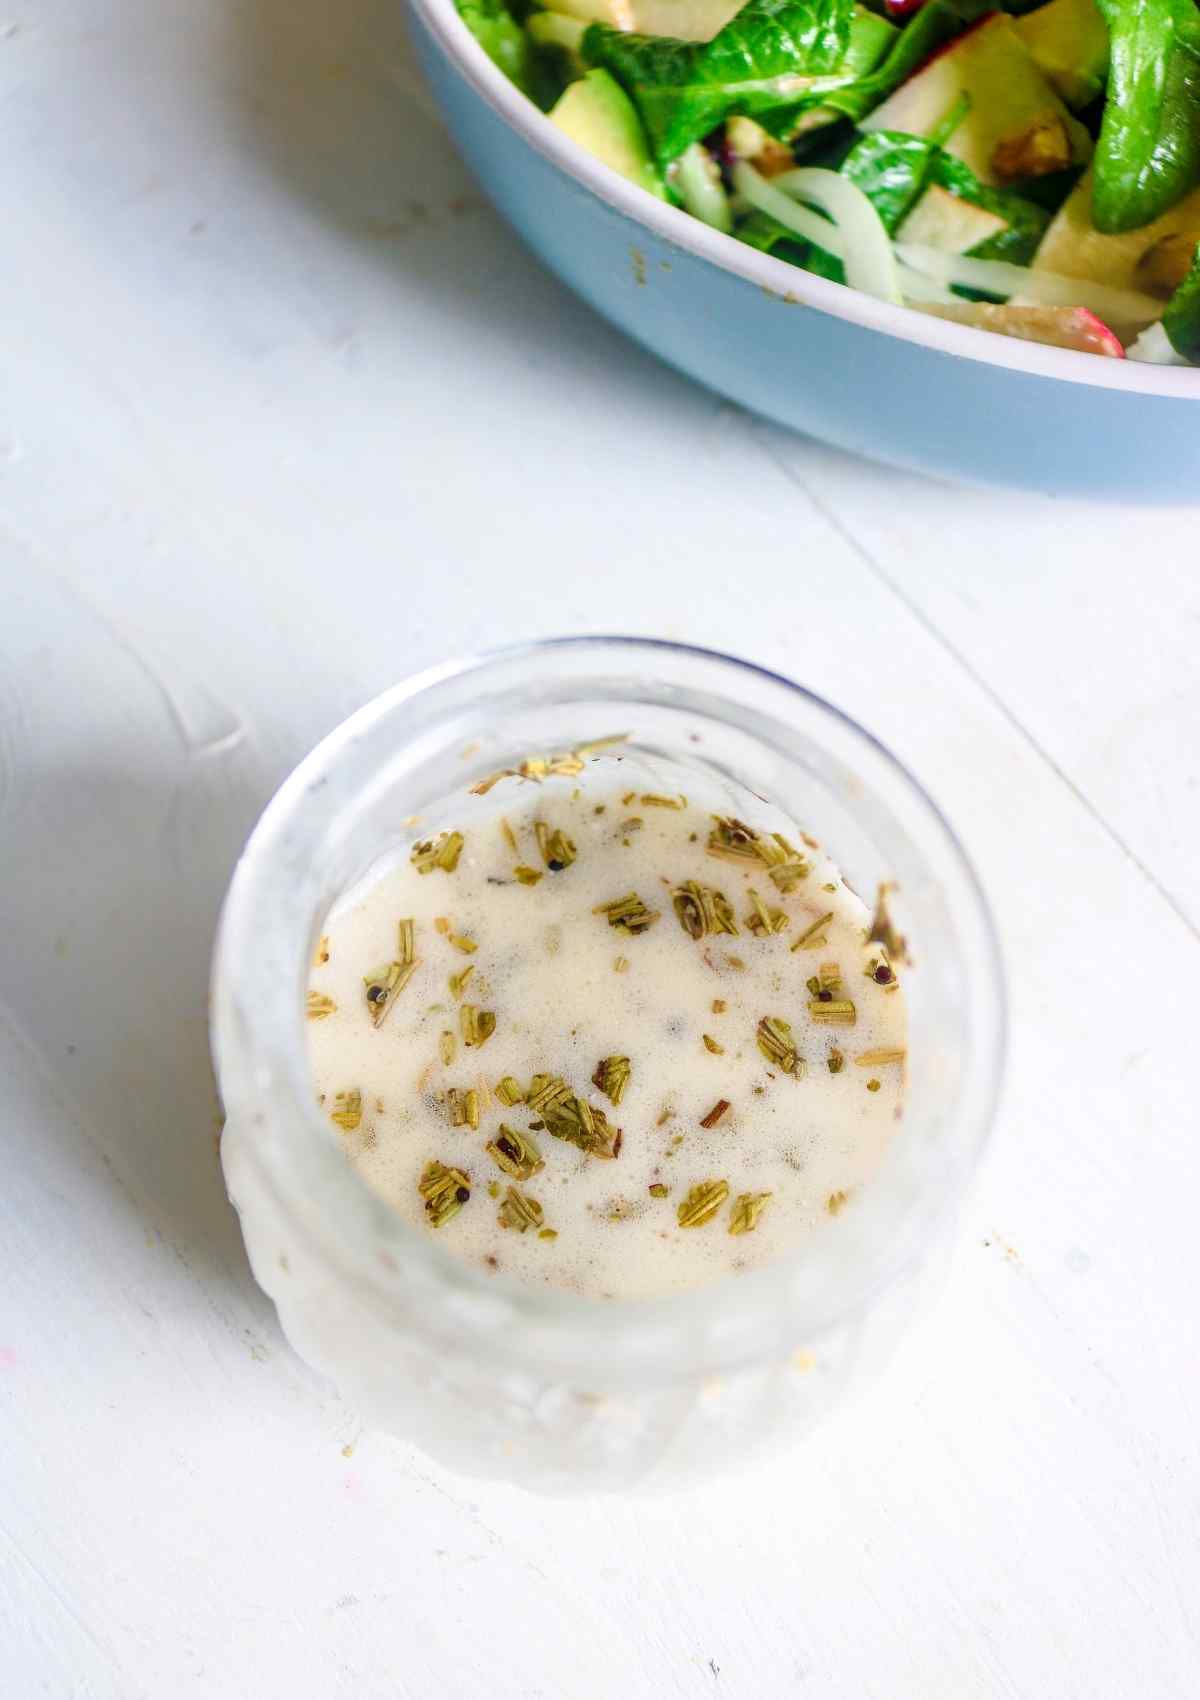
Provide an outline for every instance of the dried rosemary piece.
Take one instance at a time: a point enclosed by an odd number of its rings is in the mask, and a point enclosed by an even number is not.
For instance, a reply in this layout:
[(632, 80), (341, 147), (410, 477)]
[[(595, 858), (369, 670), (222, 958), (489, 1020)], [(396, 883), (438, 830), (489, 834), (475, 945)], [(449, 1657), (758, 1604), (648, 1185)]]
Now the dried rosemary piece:
[(853, 1026), (856, 1021), (856, 1007), (851, 999), (833, 999), (826, 993), (808, 1002), (808, 1011), (812, 1020), (822, 1025), (836, 1025)]
[(457, 1127), (468, 1125), (473, 1130), (477, 1130), (480, 1124), (480, 1105), (479, 1094), (476, 1089), (449, 1088), (446, 1095), (449, 1118), (452, 1126)]
[(484, 795), (499, 781), (508, 777), (518, 777), (540, 783), (548, 775), (575, 776), (584, 770), (584, 756), (625, 740), (630, 736), (626, 733), (599, 738), (579, 745), (575, 750), (546, 756), (528, 756), (518, 767), (499, 770), (471, 787), (472, 794)]
[(326, 1018), (336, 1012), (337, 1006), (335, 1001), (327, 995), (309, 989), (307, 994), (306, 1007), (306, 1014), (308, 1019), (318, 1020)]
[(501, 817), (499, 825), (502, 836), (508, 848), (515, 854), (518, 850), (518, 844), (516, 835), (506, 817)]
[(710, 1054), (719, 1055), (725, 1055), (725, 1049), (714, 1036), (706, 1033), (702, 1035), (702, 1041), (706, 1049)]
[(453, 1062), (456, 1050), (456, 1038), (452, 1030), (442, 1030), (439, 1039), (439, 1052), (442, 1063), (447, 1066)]
[(718, 998), (712, 1000), (711, 1009), (712, 1013), (717, 1014), (721, 1014), (725, 1012), (727, 1008), (727, 1004), (725, 1000)]
[(704, 1182), (692, 1187), (683, 1201), (677, 1208), (677, 1218), (680, 1228), (691, 1228), (703, 1225), (715, 1217), (729, 1194), (729, 1185), (724, 1179)]
[(782, 834), (773, 833), (770, 839), (760, 838), (758, 844), (759, 857), (767, 867), (769, 876), (780, 892), (785, 894), (791, 891), (797, 883), (807, 878), (811, 871), (810, 865), (800, 853)]
[(529, 1195), (523, 1194), (514, 1187), (508, 1186), (498, 1213), (499, 1224), (504, 1228), (511, 1228), (523, 1233), (530, 1227), (541, 1229), (544, 1219), (543, 1205)]
[(548, 1241), (556, 1240), (558, 1236), (558, 1231), (544, 1226), (538, 1233), (539, 1240)]
[(820, 990), (834, 992), (838, 989), (841, 983), (841, 974), (839, 966), (836, 962), (822, 962), (819, 967), (817, 977)]
[(722, 1098), (717, 1100), (715, 1104), (701, 1120), (699, 1125), (706, 1130), (715, 1128), (730, 1108), (730, 1102)]
[(836, 1216), (847, 1202), (848, 1196), (846, 1191), (839, 1189), (830, 1194), (826, 1201), (826, 1208), (829, 1214)]
[(561, 828), (552, 831), (545, 822), (539, 821), (535, 823), (535, 835), (543, 861), (550, 872), (560, 872), (576, 860), (577, 851), (574, 843)]
[(670, 1188), (665, 1183), (653, 1183), (648, 1186), (648, 1191), (650, 1195), (656, 1198), (663, 1198), (669, 1195)]
[(449, 934), (449, 943), (462, 953), (470, 955), (475, 953), (478, 948), (477, 942), (468, 936), (459, 934)]
[(696, 940), (710, 934), (723, 933), (737, 935), (738, 929), (732, 907), (722, 892), (694, 881), (687, 881), (672, 892), (673, 907), (682, 929)]
[(462, 1171), (432, 1159), (425, 1167), (418, 1183), (418, 1190), (424, 1201), (424, 1207), (433, 1227), (438, 1228), (457, 1214), (470, 1196), (469, 1176)]
[(415, 923), (413, 918), (405, 918), (398, 921), (398, 935), (397, 958), (402, 966), (407, 966), (415, 962)]
[(835, 1074), (841, 1072), (844, 1067), (845, 1059), (843, 1053), (835, 1047), (828, 1053), (827, 1066), (830, 1073)]
[(519, 1180), (526, 1180), (543, 1168), (544, 1164), (538, 1144), (529, 1134), (501, 1123), (497, 1136), (484, 1147), (496, 1163), (504, 1172)]
[(464, 1044), (469, 1047), (481, 1047), (495, 1031), (496, 1019), (494, 1012), (483, 1010), (472, 1004), (463, 1004), (460, 1009), (460, 1029)]
[(604, 1112), (593, 1107), (571, 1091), (561, 1077), (538, 1074), (533, 1077), (527, 1097), (529, 1112), (541, 1118), (542, 1124), (553, 1137), (570, 1142), (586, 1153), (604, 1159), (613, 1159), (619, 1154), (623, 1132), (611, 1127)]
[(629, 1080), (631, 1071), (630, 1059), (626, 1056), (613, 1055), (600, 1060), (592, 1077), (592, 1082), (615, 1106), (619, 1104)]
[(505, 1076), (496, 1085), (494, 1090), (497, 1100), (505, 1107), (510, 1107), (525, 1100), (525, 1093), (515, 1078), (511, 1076)]
[(641, 793), (640, 802), (643, 806), (650, 806), (683, 811), (687, 806), (687, 797), (682, 794), (671, 796), (649, 793)]
[(456, 1001), (462, 999), (467, 984), (475, 969), (475, 964), (470, 964), (461, 971), (448, 976), (448, 984), (450, 992)]
[(752, 887), (749, 893), (752, 908), (745, 918), (745, 924), (750, 933), (759, 937), (769, 936), (787, 928), (790, 923), (789, 918), (782, 909), (768, 909), (757, 892)]
[(370, 1015), (374, 1026), (378, 1028), (383, 1022), (397, 998), (411, 979), (419, 964), (416, 960), (405, 963), (396, 961), (364, 978), (365, 993)]
[(595, 906), (592, 913), (606, 915), (610, 926), (622, 929), (634, 935), (644, 932), (660, 917), (659, 912), (649, 910), (635, 892), (631, 892), (609, 903)]
[(619, 956), (614, 959), (613, 967), (614, 972), (621, 973), (626, 972), (630, 965), (629, 959), (623, 956)]
[(824, 930), (833, 919), (833, 912), (829, 912), (816, 919), (796, 940), (790, 947), (792, 951), (822, 947), (828, 942), (824, 935)]
[(754, 1230), (763, 1211), (772, 1196), (771, 1191), (756, 1194), (746, 1193), (737, 1196), (731, 1210), (728, 1232), (731, 1235), (741, 1235)]
[(759, 1021), (756, 1036), (759, 1049), (766, 1059), (785, 1073), (796, 1074), (799, 1060), (793, 1038), (791, 1025), (780, 1017), (764, 1017)]
[(330, 941), (328, 935), (321, 935), (313, 961), (313, 966), (322, 966), (330, 960)]
[(451, 930), (451, 923), (448, 917), (442, 916), (437, 916), (434, 921), (434, 927), (436, 932), (440, 935), (445, 936), (449, 934)]
[(759, 836), (753, 829), (734, 817), (714, 816), (715, 826), (710, 832), (707, 844), (707, 853), (723, 859), (741, 862), (759, 860)]
[(436, 841), (426, 839), (416, 844), (411, 853), (411, 861), (421, 875), (427, 874), (437, 869), (450, 873), (456, 869), (465, 841), (461, 832), (442, 832)]
[(351, 1089), (335, 1094), (335, 1108), (331, 1113), (331, 1119), (346, 1131), (354, 1131), (360, 1125), (362, 1118), (362, 1095), (360, 1089)]
[(867, 1090), (871, 1092), (878, 1092), (881, 1087), (881, 1081), (877, 1078), (873, 1078), (867, 1082)]
[(855, 1060), (856, 1066), (863, 1067), (881, 1066), (896, 1063), (903, 1063), (906, 1059), (906, 1050), (902, 1048), (878, 1048), (856, 1055)]
[(543, 872), (522, 864), (513, 868), (514, 876), (519, 883), (526, 886), (534, 886), (543, 878)]

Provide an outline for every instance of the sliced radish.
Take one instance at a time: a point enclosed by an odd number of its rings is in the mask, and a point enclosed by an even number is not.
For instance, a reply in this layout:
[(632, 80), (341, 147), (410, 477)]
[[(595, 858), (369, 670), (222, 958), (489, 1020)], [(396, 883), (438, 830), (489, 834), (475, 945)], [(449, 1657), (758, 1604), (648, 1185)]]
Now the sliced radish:
[(1125, 352), (1119, 338), (1087, 308), (1036, 305), (1028, 306), (960, 302), (953, 305), (920, 304), (918, 310), (943, 319), (1036, 343), (1114, 358), (1125, 358)]

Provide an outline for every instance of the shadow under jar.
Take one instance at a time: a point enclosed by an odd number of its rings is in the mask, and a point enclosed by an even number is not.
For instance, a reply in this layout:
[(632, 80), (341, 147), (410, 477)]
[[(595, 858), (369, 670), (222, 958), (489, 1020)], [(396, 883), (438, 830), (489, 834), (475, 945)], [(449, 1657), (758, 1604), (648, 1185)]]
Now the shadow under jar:
[[(545, 642), (441, 667), (384, 694), (328, 737), (281, 787), (249, 842), (227, 897), (214, 965), (213, 1044), (227, 1118), (221, 1156), (257, 1280), (273, 1299), (294, 1348), (336, 1383), (369, 1424), (408, 1437), (450, 1467), (561, 1493), (665, 1485), (739, 1464), (811, 1427), (862, 1372), (883, 1362), (928, 1283), (991, 1122), (1003, 1053), (1003, 992), (994, 934), (976, 879), (947, 825), (913, 779), (859, 726), (794, 683), (723, 655), (650, 640), (590, 638)], [(570, 751), (620, 731), (632, 760), (690, 776), (697, 796), (756, 797), (815, 834), (868, 905), (884, 881), (913, 966), (903, 974), (908, 1033), (903, 1116), (874, 1176), (835, 1224), (763, 1264), (666, 1297), (606, 1300), (490, 1272), (455, 1255), (434, 1231), (405, 1222), (357, 1173), (315, 1094), (306, 1046), (305, 998), (314, 952), (334, 904), (419, 835), (413, 817), (436, 818), (453, 796), (460, 823), (496, 818), (495, 798), (467, 796), (472, 783), (539, 752)]]

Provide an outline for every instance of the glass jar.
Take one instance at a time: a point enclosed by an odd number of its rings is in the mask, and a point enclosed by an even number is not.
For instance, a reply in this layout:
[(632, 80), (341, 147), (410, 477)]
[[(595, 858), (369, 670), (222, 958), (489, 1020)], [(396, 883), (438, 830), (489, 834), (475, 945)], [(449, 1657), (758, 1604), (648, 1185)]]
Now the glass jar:
[[(405, 1435), (450, 1466), (555, 1492), (673, 1481), (742, 1461), (801, 1431), (830, 1408), (852, 1377), (884, 1358), (916, 1301), (980, 1154), (995, 1104), (1003, 1050), (1003, 991), (996, 940), (978, 883), (950, 829), (914, 779), (869, 735), (831, 706), (786, 679), (719, 654), (646, 639), (586, 638), (543, 642), (438, 667), (380, 696), (333, 733), (293, 772), (266, 810), (241, 859), (225, 905), (214, 968), (213, 1043), (227, 1119), (221, 1156), (254, 1271), (297, 1351), (336, 1383), (369, 1423)], [(535, 751), (559, 750), (624, 731), (632, 748), (749, 788), (816, 833), (868, 904), (881, 881), (895, 881), (894, 916), (908, 939), (909, 1074), (903, 1121), (878, 1173), (831, 1232), (809, 1237), (797, 1255), (685, 1294), (645, 1301), (602, 1301), (522, 1284), (468, 1265), (390, 1210), (349, 1165), (315, 1100), (306, 1057), (304, 994), (315, 947), (331, 905), (438, 800)]]

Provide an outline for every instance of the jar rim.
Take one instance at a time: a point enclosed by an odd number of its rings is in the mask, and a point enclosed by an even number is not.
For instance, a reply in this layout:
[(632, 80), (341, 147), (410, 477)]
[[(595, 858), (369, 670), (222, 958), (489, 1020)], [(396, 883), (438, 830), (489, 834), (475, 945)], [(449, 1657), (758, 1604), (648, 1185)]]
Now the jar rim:
[[(305, 1231), (323, 1259), (399, 1320), (423, 1304), (430, 1336), (454, 1337), (505, 1365), (583, 1374), (596, 1385), (675, 1380), (681, 1343), (713, 1374), (811, 1342), (864, 1310), (920, 1260), (958, 1202), (983, 1153), (998, 1097), (1005, 1041), (1005, 1001), (999, 944), (981, 885), (955, 833), (922, 785), (884, 745), (846, 713), (796, 681), (739, 657), (666, 639), (614, 635), (550, 637), (441, 662), (388, 689), (335, 728), (302, 760), (269, 801), (239, 860), (223, 907), (213, 965), (212, 1044), (227, 1115), (250, 1133), (245, 1152), (290, 1220)], [(426, 739), (448, 736), (456, 714), (478, 706), (493, 688), (542, 690), (548, 703), (592, 697), (616, 664), (629, 701), (693, 703), (719, 720), (725, 711), (785, 752), (800, 713), (820, 731), (824, 747), (853, 762), (914, 833), (951, 910), (971, 969), (964, 979), (972, 1052), (951, 1122), (960, 1153), (951, 1187), (922, 1203), (917, 1232), (897, 1232), (871, 1183), (856, 1227), (833, 1267), (816, 1269), (811, 1249), (693, 1290), (654, 1298), (598, 1300), (477, 1270), (398, 1216), (345, 1159), (316, 1105), (308, 1069), (302, 996), (280, 996), (308, 966), (319, 919), (305, 883), (305, 862), (389, 764)]]

